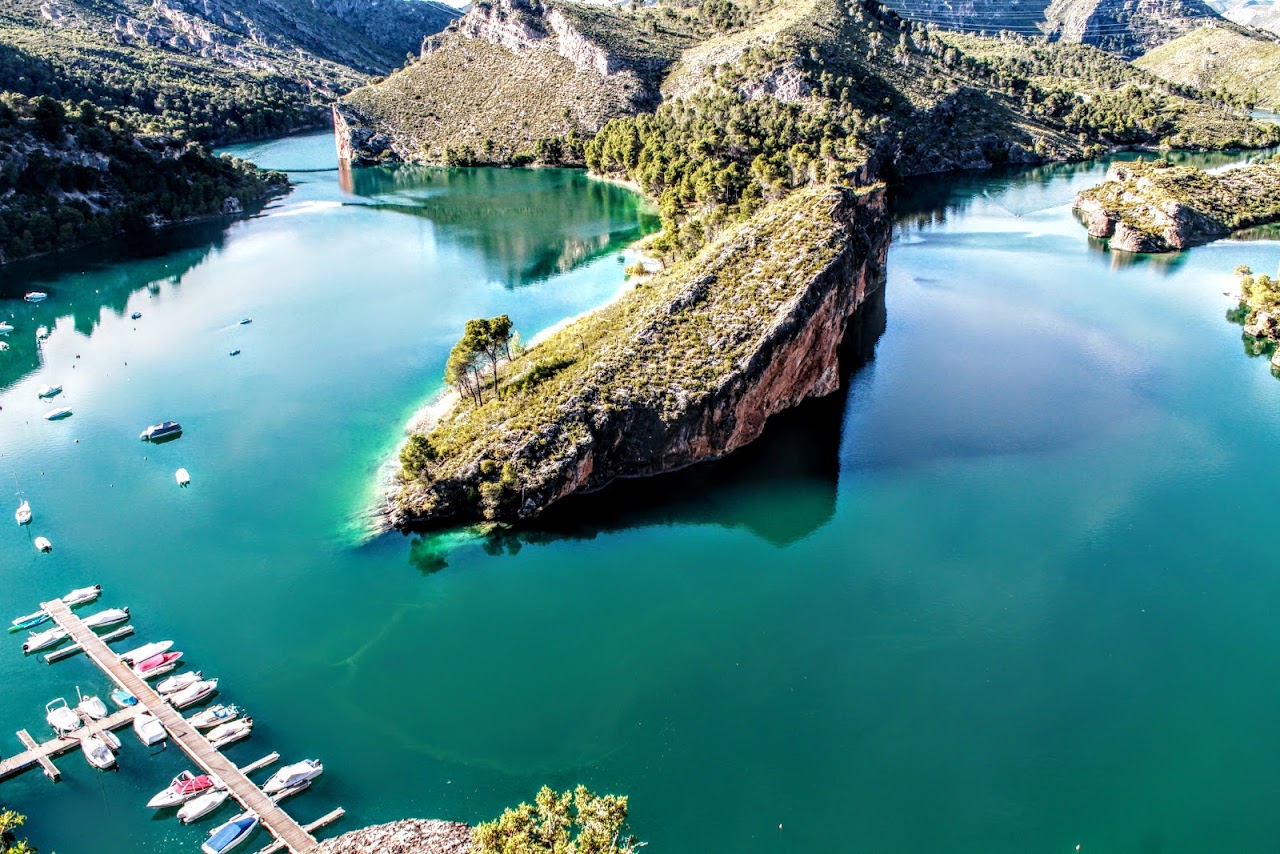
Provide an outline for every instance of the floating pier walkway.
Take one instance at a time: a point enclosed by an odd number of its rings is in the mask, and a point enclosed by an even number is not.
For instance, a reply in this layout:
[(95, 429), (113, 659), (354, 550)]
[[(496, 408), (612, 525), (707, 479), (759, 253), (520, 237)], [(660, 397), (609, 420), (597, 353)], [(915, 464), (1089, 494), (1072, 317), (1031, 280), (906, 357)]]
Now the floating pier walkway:
[[(103, 639), (86, 626), (61, 600), (53, 600), (41, 606), (89, 659), (115, 683), (138, 699), (138, 705), (91, 724), (88, 731), (122, 727), (143, 712), (149, 712), (157, 718), (181, 750), (207, 774), (220, 778), (233, 798), (245, 809), (253, 811), (276, 841), (265, 850), (305, 854), (319, 845), (310, 832), (341, 817), (343, 810), (337, 809), (304, 828), (283, 810), (171, 706), (144, 680), (110, 651)], [(38, 746), (28, 734), (24, 742), (28, 748), (26, 752), (0, 762), (0, 779), (40, 764), (48, 776), (57, 780), (57, 772), (48, 757), (79, 747), (79, 738), (60, 738)]]
[(18, 738), (27, 749), (22, 753), (0, 760), (0, 781), (24, 772), (36, 765), (40, 766), (45, 776), (56, 782), (60, 779), (60, 773), (51, 761), (52, 758), (80, 748), (81, 738), (107, 731), (113, 731), (129, 724), (138, 711), (135, 707), (118, 711), (100, 720), (87, 720), (85, 726), (73, 735), (58, 737), (43, 743), (37, 743), (25, 729), (18, 732)]

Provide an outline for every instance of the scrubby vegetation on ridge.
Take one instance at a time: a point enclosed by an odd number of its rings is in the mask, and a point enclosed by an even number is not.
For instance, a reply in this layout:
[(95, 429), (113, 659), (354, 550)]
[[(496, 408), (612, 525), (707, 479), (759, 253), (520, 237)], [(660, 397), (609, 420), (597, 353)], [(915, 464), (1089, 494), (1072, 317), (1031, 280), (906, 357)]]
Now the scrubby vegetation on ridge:
[(1280, 107), (1280, 46), (1275, 40), (1246, 32), (1237, 27), (1211, 26), (1200, 28), (1154, 49), (1135, 61), (1136, 66), (1167, 80), (1211, 92), (1245, 105), (1255, 105), (1274, 110)]

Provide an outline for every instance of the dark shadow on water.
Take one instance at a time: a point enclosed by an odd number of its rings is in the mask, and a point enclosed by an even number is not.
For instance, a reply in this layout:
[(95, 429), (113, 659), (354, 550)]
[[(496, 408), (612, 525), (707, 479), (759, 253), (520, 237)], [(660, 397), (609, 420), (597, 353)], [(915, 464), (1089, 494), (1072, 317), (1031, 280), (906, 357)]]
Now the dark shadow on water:
[[(845, 380), (837, 393), (811, 401), (771, 418), (761, 438), (727, 457), (658, 477), (619, 481), (595, 493), (566, 498), (533, 523), (519, 528), (500, 528), (487, 535), (482, 546), (490, 555), (517, 554), (524, 545), (567, 540), (589, 540), (610, 532), (642, 527), (711, 524), (748, 530), (778, 547), (802, 539), (826, 524), (835, 514), (844, 415), (850, 381), (857, 370), (873, 358), (875, 347), (887, 324), (883, 287), (860, 309), (842, 345), (841, 368)], [(410, 551), (410, 563), (427, 574), (444, 568), (457, 535), (446, 532), (415, 535)]]
[(581, 171), (564, 169), (515, 169), (402, 166), (349, 169), (341, 172), (344, 191), (370, 200), (368, 206), (430, 220), (439, 239), (471, 249), (487, 266), (486, 275), (510, 288), (535, 282), (575, 269), (659, 229), (658, 215), (636, 194), (612, 184), (588, 179)]

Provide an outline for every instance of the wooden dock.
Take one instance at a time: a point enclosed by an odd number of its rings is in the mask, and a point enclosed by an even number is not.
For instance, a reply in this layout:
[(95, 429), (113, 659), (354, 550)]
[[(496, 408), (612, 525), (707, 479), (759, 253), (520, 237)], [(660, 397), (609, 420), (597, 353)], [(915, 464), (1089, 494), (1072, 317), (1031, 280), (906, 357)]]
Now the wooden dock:
[[(318, 847), (316, 839), (275, 803), (238, 768), (209, 743), (207, 739), (115, 655), (111, 652), (101, 638), (90, 629), (61, 601), (55, 600), (41, 605), (94, 663), (118, 685), (138, 698), (139, 704), (129, 711), (134, 715), (140, 710), (148, 711), (160, 721), (174, 742), (206, 773), (220, 778), (236, 801), (259, 816), (261, 823), (277, 840), (278, 845), (268, 846), (273, 850), (287, 850), (293, 854), (302, 854)], [(322, 820), (308, 826), (312, 829), (328, 822)], [(332, 821), (341, 815), (341, 810), (334, 810)]]
[[(44, 655), (44, 661), (51, 664), (83, 652), (77, 643), (67, 647)], [(130, 636), (134, 633), (134, 626), (126, 625), (100, 637), (104, 643), (111, 643)]]
[(100, 720), (88, 720), (84, 726), (68, 736), (56, 737), (38, 744), (25, 729), (16, 733), (19, 739), (27, 749), (22, 753), (0, 760), (0, 781), (40, 766), (47, 777), (56, 782), (60, 779), (60, 773), (52, 762), (52, 758), (80, 748), (81, 738), (107, 731), (113, 731), (128, 725), (139, 711), (136, 707), (120, 710)]

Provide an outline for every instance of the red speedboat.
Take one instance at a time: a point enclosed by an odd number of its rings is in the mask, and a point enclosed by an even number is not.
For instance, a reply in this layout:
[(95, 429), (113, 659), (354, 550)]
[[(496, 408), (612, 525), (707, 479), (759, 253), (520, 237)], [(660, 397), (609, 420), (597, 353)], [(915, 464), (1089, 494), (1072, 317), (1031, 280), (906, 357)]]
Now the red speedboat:
[(153, 679), (176, 668), (183, 653), (179, 651), (156, 654), (137, 663), (133, 669), (135, 674), (144, 679)]
[(159, 809), (178, 805), (199, 795), (214, 787), (216, 783), (214, 779), (207, 775), (195, 775), (188, 771), (184, 771), (171, 781), (171, 784), (148, 801), (147, 806), (154, 809)]

